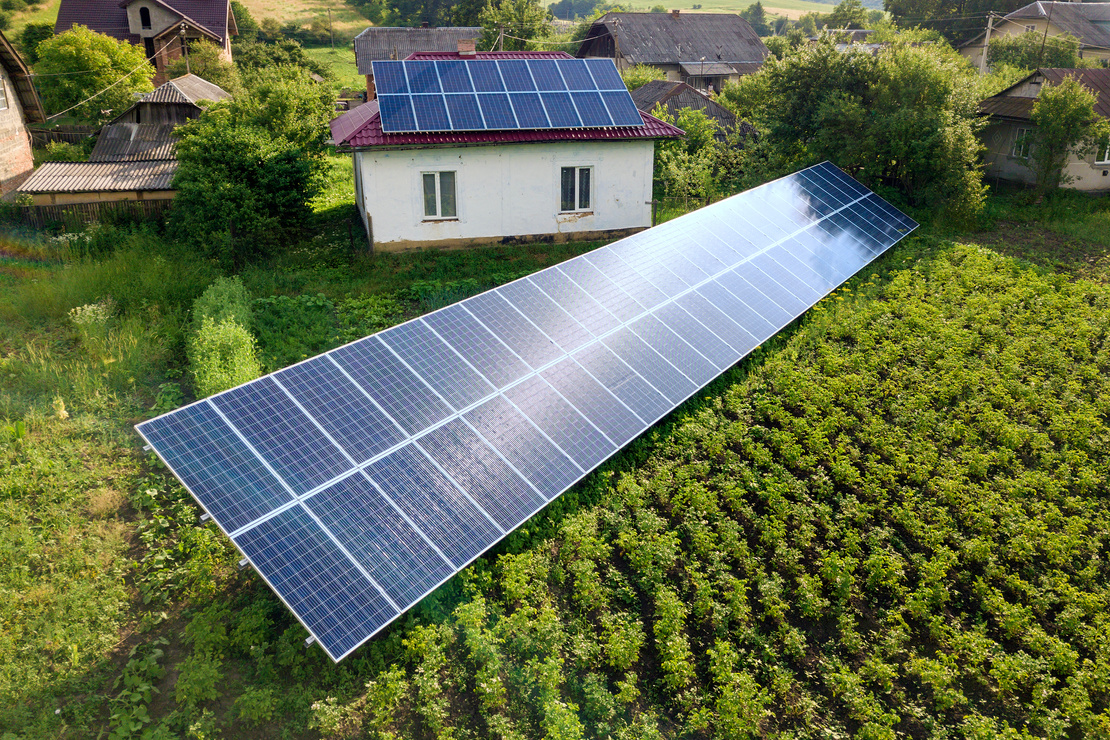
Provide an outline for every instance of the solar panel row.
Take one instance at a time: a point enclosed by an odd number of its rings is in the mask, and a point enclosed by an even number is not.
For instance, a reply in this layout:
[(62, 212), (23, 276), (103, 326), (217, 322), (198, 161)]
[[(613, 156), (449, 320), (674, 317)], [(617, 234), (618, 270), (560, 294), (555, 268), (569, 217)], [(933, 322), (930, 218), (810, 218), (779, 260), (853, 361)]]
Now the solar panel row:
[(390, 61), (373, 62), (373, 67), (383, 129), (385, 133), (643, 126), (643, 121), (611, 60), (550, 59), (503, 60)]
[(826, 163), (756, 189), (140, 425), (138, 429), (329, 653), (340, 659), (639, 434), (917, 226), (911, 220)]

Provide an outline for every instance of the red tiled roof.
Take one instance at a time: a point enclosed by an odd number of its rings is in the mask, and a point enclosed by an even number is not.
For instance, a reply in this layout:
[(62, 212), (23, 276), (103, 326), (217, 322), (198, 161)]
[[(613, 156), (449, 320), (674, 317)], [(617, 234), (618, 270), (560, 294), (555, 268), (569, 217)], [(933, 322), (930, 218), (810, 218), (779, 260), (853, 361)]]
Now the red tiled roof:
[(486, 60), (509, 59), (549, 59), (574, 58), (569, 53), (561, 51), (493, 51), (483, 52), (479, 51), (471, 55), (462, 55), (455, 51), (419, 51), (409, 55), (405, 60), (470, 59)]
[(331, 122), (332, 138), (337, 146), (348, 149), (379, 147), (464, 144), (469, 145), (511, 143), (676, 138), (684, 136), (685, 132), (646, 113), (640, 112), (645, 125), (641, 127), (583, 128), (573, 129), (513, 130), (387, 134), (382, 131), (378, 107), (375, 101), (354, 109)]

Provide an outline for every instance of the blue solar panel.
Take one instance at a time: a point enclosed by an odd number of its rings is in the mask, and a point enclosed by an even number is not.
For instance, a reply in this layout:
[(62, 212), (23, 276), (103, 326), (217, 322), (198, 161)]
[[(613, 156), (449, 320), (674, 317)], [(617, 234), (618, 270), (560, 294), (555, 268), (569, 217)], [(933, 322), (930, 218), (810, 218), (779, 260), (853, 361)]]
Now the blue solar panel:
[(469, 75), (467, 63), (461, 60), (436, 61), (436, 66), (444, 93), (461, 93), (472, 92), (474, 88)]
[(472, 60), (452, 59), (433, 61), (374, 61), (373, 66), (379, 98), (382, 130), (386, 133), (531, 129), (569, 129), (644, 125), (611, 60), (547, 59)]
[(600, 94), (606, 105), (614, 126), (643, 126), (643, 119), (627, 92), (617, 91), (602, 91)]
[(453, 130), (481, 130), (486, 128), (476, 95), (449, 95), (445, 96)]
[(538, 94), (533, 92), (519, 92), (508, 95), (517, 119), (521, 129), (544, 129), (553, 127), (548, 118)]
[[(143, 424), (137, 428), (334, 659), (340, 659), (509, 531), (897, 241), (916, 224), (827, 163), (734, 197), (642, 233)], [(580, 60), (560, 60), (557, 69), (569, 83), (577, 72), (594, 70)], [(436, 66), (439, 78), (464, 87), (459, 71)], [(438, 99), (470, 99), (470, 91), (435, 95)], [(423, 66), (407, 77), (407, 85), (429, 69)]]
[(509, 130), (519, 128), (507, 94), (490, 93), (477, 95), (478, 100), (487, 128), (493, 130)]

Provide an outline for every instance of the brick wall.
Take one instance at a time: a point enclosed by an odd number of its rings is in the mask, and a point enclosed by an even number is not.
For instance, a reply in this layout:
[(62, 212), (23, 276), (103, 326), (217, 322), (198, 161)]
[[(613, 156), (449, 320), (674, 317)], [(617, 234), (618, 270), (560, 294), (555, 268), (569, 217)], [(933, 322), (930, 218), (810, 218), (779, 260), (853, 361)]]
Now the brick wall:
[(30, 138), (26, 130), (21, 105), (11, 80), (6, 71), (0, 68), (0, 84), (4, 85), (7, 106), (5, 110), (0, 110), (0, 196), (14, 189), (31, 173), (33, 166)]

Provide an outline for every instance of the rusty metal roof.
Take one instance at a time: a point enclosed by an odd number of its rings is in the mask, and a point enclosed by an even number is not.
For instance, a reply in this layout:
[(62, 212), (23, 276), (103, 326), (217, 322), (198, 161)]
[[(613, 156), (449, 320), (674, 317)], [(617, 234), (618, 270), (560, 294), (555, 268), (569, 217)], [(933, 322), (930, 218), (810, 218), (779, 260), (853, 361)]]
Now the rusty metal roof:
[(587, 141), (672, 138), (684, 136), (686, 132), (641, 111), (644, 126), (579, 129), (516, 130), (387, 134), (382, 131), (380, 116), (376, 102), (370, 102), (331, 121), (332, 138), (336, 145), (345, 149), (360, 149), (384, 147), (407, 147), (416, 148), (447, 145), (470, 145), (567, 141)]
[(636, 106), (641, 112), (650, 113), (659, 103), (672, 115), (676, 115), (679, 110), (686, 108), (704, 111), (707, 116), (718, 121), (722, 127), (730, 127), (736, 123), (736, 116), (730, 111), (694, 88), (683, 82), (664, 80), (653, 80), (630, 93)]
[(89, 157), (89, 162), (149, 161), (174, 159), (177, 138), (172, 134), (176, 124), (157, 124), (117, 123), (104, 126)]
[(1110, 121), (1110, 68), (1096, 68), (1072, 69), (1066, 68), (1041, 68), (1005, 90), (981, 102), (979, 108), (981, 114), (996, 117), (1017, 120), (1029, 120), (1036, 97), (1018, 96), (1011, 93), (1032, 81), (1036, 82), (1039, 78), (1042, 84), (1057, 85), (1069, 77), (1076, 79), (1096, 95), (1095, 113)]
[(364, 75), (372, 74), (372, 61), (402, 60), (417, 52), (439, 51), (457, 52), (458, 41), (479, 39), (484, 31), (481, 27), (451, 27), (429, 28), (393, 27), (369, 27), (355, 37), (353, 43), (358, 73)]
[(16, 91), (26, 122), (31, 123), (45, 123), (45, 114), (37, 93), (33, 85), (30, 72), (22, 59), (4, 35), (0, 31), (0, 64), (11, 79)]
[(497, 51), (477, 52), (467, 55), (460, 54), (456, 51), (416, 52), (408, 56), (405, 60), (435, 60), (439, 59), (486, 60), (509, 59), (553, 59), (574, 58), (569, 53), (562, 51)]
[(596, 41), (606, 36), (614, 37), (622, 57), (634, 64), (679, 64), (696, 62), (704, 56), (707, 62), (736, 63), (760, 63), (769, 55), (769, 51), (749, 24), (738, 15), (730, 13), (620, 13), (610, 12), (595, 20), (575, 56), (611, 56), (594, 49)]
[(40, 166), (16, 191), (23, 193), (58, 193), (171, 190), (171, 183), (178, 164), (176, 160), (149, 162), (47, 162)]
[(138, 102), (149, 103), (190, 104), (196, 105), (200, 100), (217, 101), (233, 97), (229, 93), (218, 86), (194, 74), (188, 74), (170, 80), (149, 93), (141, 97)]

